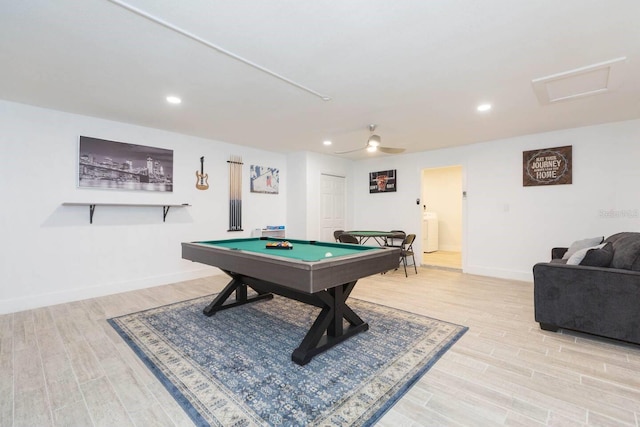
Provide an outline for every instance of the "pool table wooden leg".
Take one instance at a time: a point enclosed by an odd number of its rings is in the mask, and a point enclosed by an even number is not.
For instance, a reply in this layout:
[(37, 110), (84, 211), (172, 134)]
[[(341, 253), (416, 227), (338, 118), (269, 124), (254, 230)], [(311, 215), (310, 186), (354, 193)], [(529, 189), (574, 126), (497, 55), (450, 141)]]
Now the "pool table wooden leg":
[[(226, 286), (214, 299), (209, 305), (203, 309), (203, 313), (207, 316), (213, 316), (216, 312), (241, 305), (266, 299), (273, 299), (273, 293), (257, 293), (259, 294), (251, 297), (247, 297), (247, 285), (241, 280), (230, 273), (227, 273), (233, 278)], [(235, 302), (227, 302), (234, 292), (235, 292)]]
[[(360, 332), (368, 330), (369, 326), (346, 305), (346, 300), (357, 282), (355, 281), (315, 294), (324, 302), (323, 308), (301, 343), (292, 354), (292, 361), (300, 365), (305, 365), (316, 355), (334, 346)], [(350, 324), (345, 330), (342, 319), (347, 320)]]
[[(224, 271), (233, 278), (226, 286), (203, 311), (204, 315), (211, 316), (219, 311), (256, 301), (273, 298), (273, 292), (322, 309), (300, 344), (293, 352), (291, 356), (292, 361), (300, 365), (305, 365), (316, 355), (334, 346), (356, 334), (370, 329), (368, 325), (345, 303), (354, 288), (357, 281), (351, 282), (312, 294), (297, 291), (269, 282)], [(247, 287), (251, 287), (258, 294), (251, 297), (247, 296)], [(235, 291), (235, 301), (230, 300)], [(350, 324), (345, 328), (343, 320)]]

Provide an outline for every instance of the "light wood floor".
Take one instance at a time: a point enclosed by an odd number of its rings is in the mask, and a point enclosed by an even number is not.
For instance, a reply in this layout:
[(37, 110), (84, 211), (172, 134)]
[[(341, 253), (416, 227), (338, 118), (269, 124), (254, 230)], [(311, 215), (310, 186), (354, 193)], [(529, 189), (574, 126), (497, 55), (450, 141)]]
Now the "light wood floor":
[(429, 267), (441, 267), (462, 270), (462, 259), (461, 252), (447, 251), (438, 250), (434, 252), (422, 254), (422, 265)]
[[(360, 280), (354, 291), (355, 297), (468, 326), (469, 330), (379, 422), (378, 426), (536, 426), (541, 425), (564, 426), (638, 426), (640, 417), (640, 347), (568, 332), (554, 333), (541, 331), (533, 319), (532, 284), (470, 275), (439, 269), (419, 268), (417, 275), (410, 271), (408, 279), (401, 270)], [(0, 316), (0, 426), (188, 426), (193, 424), (177, 404), (107, 323), (107, 318), (219, 291), (227, 281), (223, 275), (209, 278)]]

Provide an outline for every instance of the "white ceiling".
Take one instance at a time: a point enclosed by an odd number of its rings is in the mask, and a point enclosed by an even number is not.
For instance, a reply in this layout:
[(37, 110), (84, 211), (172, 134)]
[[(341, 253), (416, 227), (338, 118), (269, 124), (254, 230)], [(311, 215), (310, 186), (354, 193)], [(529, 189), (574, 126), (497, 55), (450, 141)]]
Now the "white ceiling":
[[(640, 118), (640, 0), (330, 0), (233, 0), (122, 0), (140, 11), (136, 13), (118, 4), (121, 0), (0, 0), (0, 99), (103, 118), (281, 152), (305, 150), (329, 153), (365, 147), (369, 124), (375, 123), (384, 146), (401, 147), (414, 152), (579, 126)], [(610, 70), (616, 82), (601, 94), (552, 103), (540, 103), (531, 81), (622, 57), (626, 58)], [(330, 102), (212, 48), (217, 46), (328, 98)], [(494, 110), (480, 115), (474, 108), (481, 102), (492, 102)], [(184, 103), (173, 107), (163, 100), (169, 93), (180, 96)], [(362, 150), (347, 157), (362, 158), (372, 155)], [(321, 143), (330, 138), (334, 144), (329, 149)], [(161, 25), (143, 15), (165, 22)]]

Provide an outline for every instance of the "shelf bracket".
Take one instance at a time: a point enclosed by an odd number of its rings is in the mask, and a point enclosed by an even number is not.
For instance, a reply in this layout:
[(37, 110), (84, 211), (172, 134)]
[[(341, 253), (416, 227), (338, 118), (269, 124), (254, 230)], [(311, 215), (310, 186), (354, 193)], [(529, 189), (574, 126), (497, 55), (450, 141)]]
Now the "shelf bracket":
[(91, 204), (89, 205), (90, 215), (90, 223), (91, 225), (93, 221), (93, 217), (96, 205), (95, 204)]
[(168, 212), (170, 208), (170, 206), (163, 206), (163, 222), (166, 222), (166, 217)]

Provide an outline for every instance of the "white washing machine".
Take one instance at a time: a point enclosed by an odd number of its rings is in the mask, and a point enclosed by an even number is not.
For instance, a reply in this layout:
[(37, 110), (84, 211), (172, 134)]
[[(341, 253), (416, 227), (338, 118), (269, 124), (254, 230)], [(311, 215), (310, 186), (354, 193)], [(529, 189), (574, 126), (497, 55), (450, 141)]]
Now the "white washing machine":
[(423, 216), (422, 234), (423, 238), (423, 244), (422, 246), (423, 252), (427, 253), (434, 252), (438, 250), (438, 218), (436, 212), (425, 212)]

